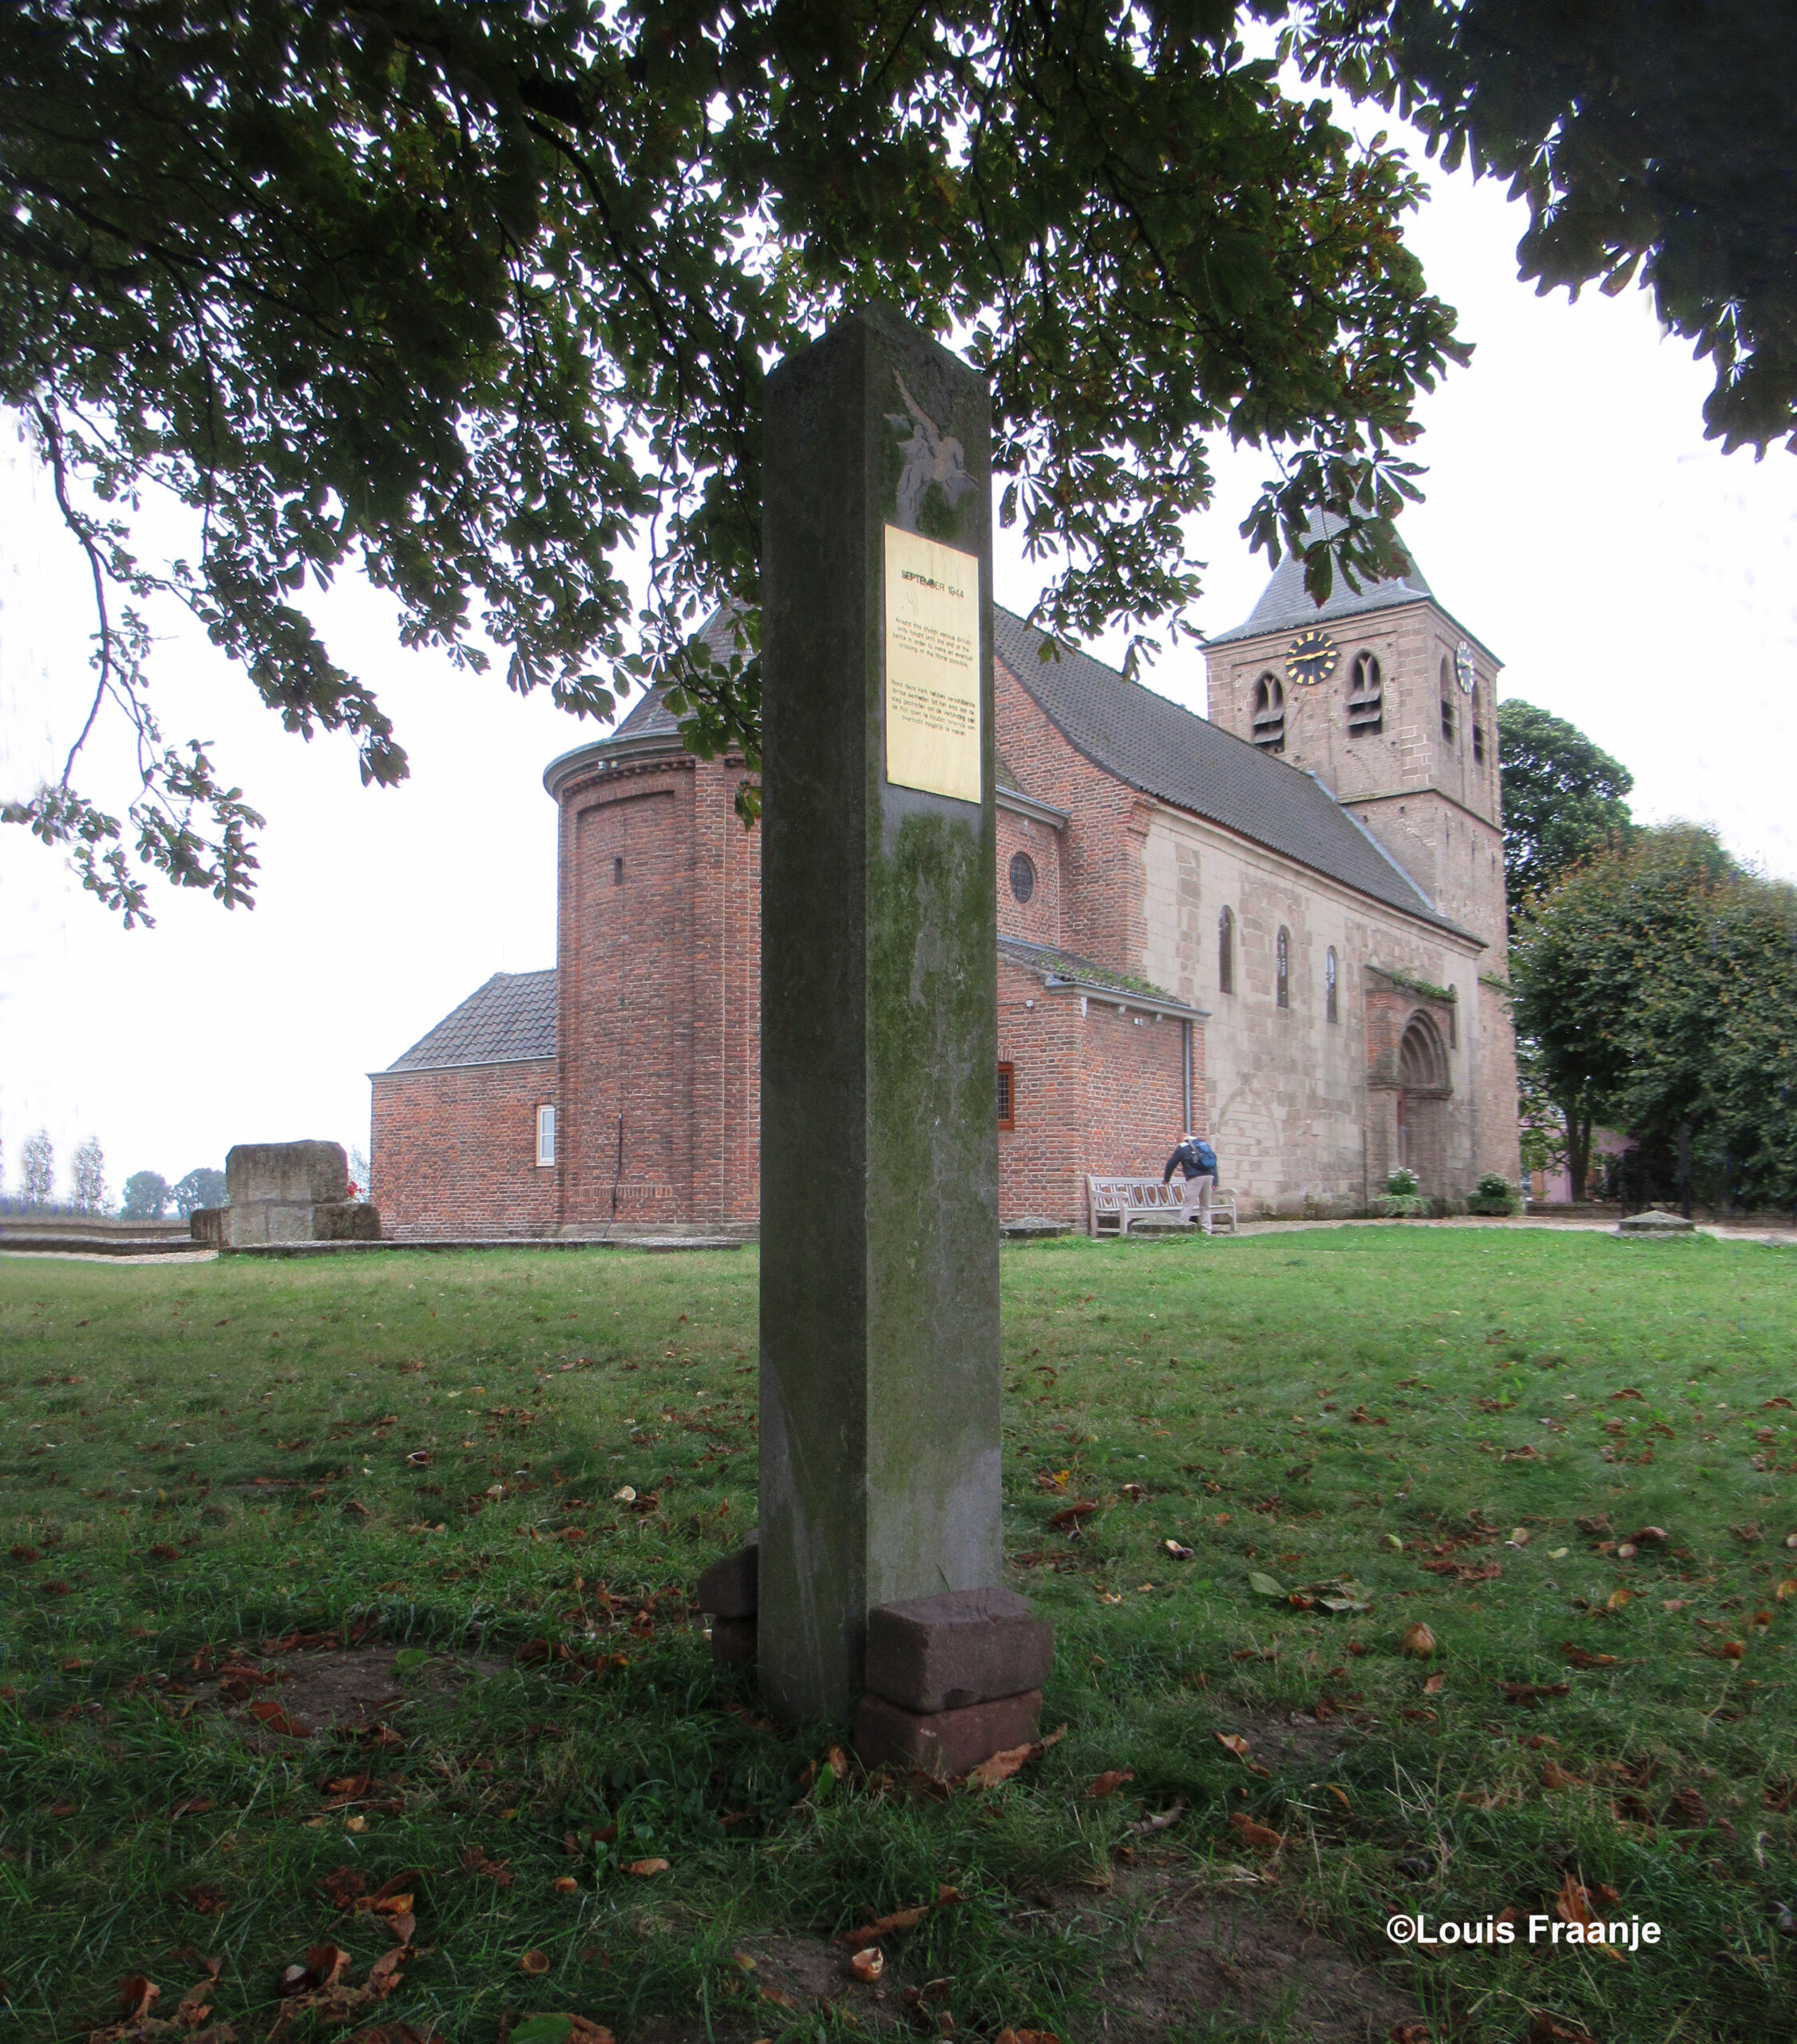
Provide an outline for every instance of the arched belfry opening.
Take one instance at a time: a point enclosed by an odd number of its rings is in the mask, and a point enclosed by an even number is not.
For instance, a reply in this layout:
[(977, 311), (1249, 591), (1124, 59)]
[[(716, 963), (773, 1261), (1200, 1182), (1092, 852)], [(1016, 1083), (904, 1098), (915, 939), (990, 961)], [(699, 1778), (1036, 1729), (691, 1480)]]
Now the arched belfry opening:
[(1435, 1020), (1419, 1009), (1410, 1016), (1399, 1041), (1396, 1111), (1397, 1162), (1415, 1172), (1427, 1194), (1439, 1198), (1446, 1191), (1443, 1103), (1451, 1095), (1451, 1079), (1446, 1048)]

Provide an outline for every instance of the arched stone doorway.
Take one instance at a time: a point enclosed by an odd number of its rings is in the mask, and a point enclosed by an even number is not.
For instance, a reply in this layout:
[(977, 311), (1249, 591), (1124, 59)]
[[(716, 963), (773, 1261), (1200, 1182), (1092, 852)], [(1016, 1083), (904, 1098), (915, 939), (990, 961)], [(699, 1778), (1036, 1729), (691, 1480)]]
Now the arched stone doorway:
[(1443, 1103), (1452, 1091), (1446, 1048), (1432, 1017), (1420, 1010), (1413, 1013), (1404, 1030), (1399, 1048), (1399, 1087), (1396, 1102), (1396, 1161), (1415, 1173), (1426, 1194), (1439, 1198), (1445, 1193), (1446, 1161)]

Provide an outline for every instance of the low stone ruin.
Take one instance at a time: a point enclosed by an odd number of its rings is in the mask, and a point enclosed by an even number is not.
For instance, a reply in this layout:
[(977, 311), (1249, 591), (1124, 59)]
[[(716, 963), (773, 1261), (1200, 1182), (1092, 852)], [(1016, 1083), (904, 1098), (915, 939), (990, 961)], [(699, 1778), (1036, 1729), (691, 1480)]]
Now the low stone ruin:
[(294, 1242), (380, 1240), (382, 1233), (378, 1210), (372, 1204), (351, 1200), (346, 1155), (340, 1143), (319, 1141), (236, 1145), (228, 1154), (226, 1171), (228, 1206), (196, 1210), (190, 1218), (193, 1240), (216, 1247), (236, 1249)]

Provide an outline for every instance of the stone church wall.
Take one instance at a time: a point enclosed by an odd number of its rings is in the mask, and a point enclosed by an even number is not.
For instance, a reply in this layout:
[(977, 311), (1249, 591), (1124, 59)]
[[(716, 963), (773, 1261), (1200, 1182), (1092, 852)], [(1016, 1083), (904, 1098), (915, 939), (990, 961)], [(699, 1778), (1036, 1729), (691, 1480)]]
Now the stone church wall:
[[(1381, 917), (1364, 897), (1180, 811), (1158, 807), (1147, 835), (1144, 976), (1209, 1013), (1205, 1034), (1209, 1134), (1220, 1154), (1222, 1179), (1256, 1208), (1288, 1214), (1360, 1211), (1381, 1186), (1396, 1139), (1394, 1110), (1370, 1085), (1366, 969), (1382, 965), (1431, 984), (1456, 986), (1465, 1004), (1475, 986), (1480, 953), (1456, 947), (1397, 913)], [(1444, 1104), (1441, 1184), (1429, 1188), (1435, 1196), (1463, 1197), (1476, 1177), (1475, 1101), (1492, 1097), (1466, 1032), (1455, 1029), (1460, 1041), (1448, 1052), (1455, 1091)], [(1228, 907), (1234, 921), (1233, 992), (1221, 990), (1219, 919)], [(1276, 1000), (1277, 942), (1280, 927), (1288, 931), (1288, 1007)], [(1324, 961), (1332, 945), (1336, 955), (1337, 1020), (1328, 1020)]]

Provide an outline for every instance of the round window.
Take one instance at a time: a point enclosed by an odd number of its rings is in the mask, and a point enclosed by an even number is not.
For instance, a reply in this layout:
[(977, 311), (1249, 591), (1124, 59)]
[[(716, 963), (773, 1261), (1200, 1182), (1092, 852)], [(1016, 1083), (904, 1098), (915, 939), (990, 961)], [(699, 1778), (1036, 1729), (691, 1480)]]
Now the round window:
[(1036, 869), (1027, 854), (1019, 851), (1013, 856), (1009, 866), (1009, 877), (1011, 890), (1015, 901), (1020, 904), (1027, 904), (1032, 897), (1036, 886)]

